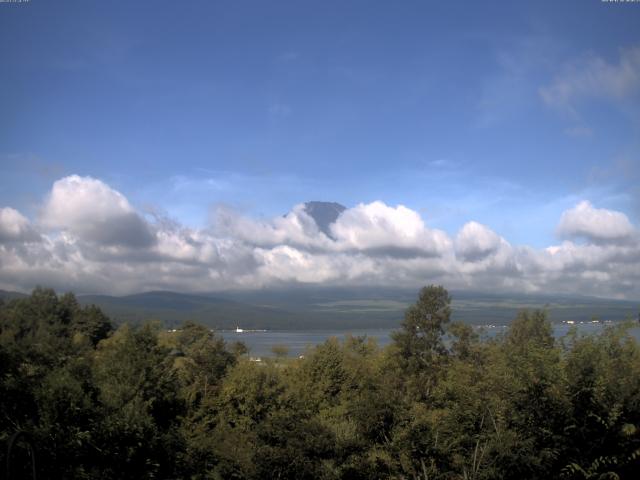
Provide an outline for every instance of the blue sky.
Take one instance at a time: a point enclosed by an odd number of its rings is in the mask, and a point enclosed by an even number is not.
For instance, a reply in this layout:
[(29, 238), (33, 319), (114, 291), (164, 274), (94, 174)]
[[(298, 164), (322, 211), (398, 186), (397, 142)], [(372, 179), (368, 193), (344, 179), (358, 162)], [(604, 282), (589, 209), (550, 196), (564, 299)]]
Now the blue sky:
[(123, 194), (138, 212), (160, 211), (186, 227), (203, 228), (211, 222), (212, 208), (225, 204), (249, 217), (268, 220), (307, 200), (337, 201), (349, 207), (379, 201), (391, 206), (403, 205), (419, 213), (428, 226), (454, 235), (470, 219), (486, 225), (510, 242), (541, 249), (558, 241), (557, 226), (562, 213), (586, 199), (596, 208), (620, 212), (637, 224), (640, 214), (640, 5), (592, 0), (557, 2), (356, 2), (132, 1), (126, 2), (33, 0), (18, 4), (0, 4), (0, 166), (0, 206), (12, 207), (35, 222), (54, 181), (72, 175), (96, 178)]

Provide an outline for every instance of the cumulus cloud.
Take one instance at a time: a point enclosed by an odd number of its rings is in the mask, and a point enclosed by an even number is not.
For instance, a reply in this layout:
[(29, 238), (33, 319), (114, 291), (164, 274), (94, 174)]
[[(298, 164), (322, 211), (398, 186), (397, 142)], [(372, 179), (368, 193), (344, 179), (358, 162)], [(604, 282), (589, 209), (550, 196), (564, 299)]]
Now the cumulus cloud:
[(581, 237), (595, 243), (612, 242), (618, 242), (628, 240), (635, 234), (635, 230), (626, 215), (622, 213), (605, 209), (594, 208), (590, 202), (586, 201), (582, 201), (573, 208), (566, 211), (562, 214), (558, 228), (559, 235), (564, 238), (572, 238)]
[(101, 181), (93, 178), (72, 175), (55, 182), (42, 211), (42, 224), (46, 227), (68, 232), (83, 240), (105, 245), (117, 245), (133, 247), (148, 247), (154, 240), (148, 225), (144, 221), (134, 210), (124, 196)]
[(465, 224), (456, 236), (455, 245), (457, 255), (466, 261), (472, 262), (481, 260), (496, 252), (505, 241), (488, 227), (473, 221)]
[[(33, 223), (11, 207), (0, 208), (0, 288), (28, 290), (39, 284), (78, 291), (122, 294), (159, 289), (182, 291), (212, 291), (230, 288), (257, 288), (300, 283), (340, 285), (419, 286), (429, 283), (442, 283), (448, 287), (501, 291), (543, 291), (640, 297), (640, 242), (637, 231), (623, 213), (593, 207), (589, 202), (581, 202), (561, 215), (558, 230), (565, 242), (543, 249), (512, 245), (489, 227), (470, 220), (452, 239), (447, 233), (429, 227), (417, 212), (404, 206), (391, 206), (379, 201), (347, 208), (322, 229), (303, 204), (294, 207), (288, 214), (265, 220), (257, 220), (223, 208), (217, 210), (214, 222), (206, 228), (189, 228), (160, 217), (150, 220), (143, 218), (122, 194), (98, 179), (74, 176), (56, 181), (42, 206), (39, 222)], [(573, 242), (577, 238), (587, 238), (586, 244)]]
[(12, 207), (0, 208), (0, 243), (11, 242), (32, 242), (37, 241), (41, 238), (34, 229), (27, 218)]
[(259, 221), (244, 217), (231, 209), (223, 206), (218, 207), (214, 215), (214, 223), (217, 233), (241, 240), (247, 243), (263, 247), (272, 247), (283, 244), (304, 248), (324, 249), (329, 248), (330, 239), (320, 231), (318, 226), (313, 219), (305, 212), (304, 205), (300, 204), (295, 206), (290, 212), (281, 217), (277, 217), (268, 221)]
[(330, 227), (339, 249), (343, 250), (366, 251), (393, 256), (438, 256), (450, 249), (451, 242), (445, 232), (428, 229), (418, 213), (403, 206), (391, 207), (379, 201), (368, 204), (360, 204), (341, 213), (336, 222)]

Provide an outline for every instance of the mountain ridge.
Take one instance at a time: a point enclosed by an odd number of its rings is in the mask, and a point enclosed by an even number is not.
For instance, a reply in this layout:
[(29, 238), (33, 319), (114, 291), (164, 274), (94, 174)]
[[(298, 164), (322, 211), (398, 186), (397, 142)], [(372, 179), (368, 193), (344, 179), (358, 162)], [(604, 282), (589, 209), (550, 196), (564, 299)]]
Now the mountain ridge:
[[(188, 319), (219, 329), (247, 328), (285, 330), (311, 330), (326, 329), (345, 330), (361, 328), (393, 328), (399, 326), (407, 307), (416, 301), (417, 289), (370, 287), (300, 287), (285, 289), (253, 290), (201, 293), (183, 293), (168, 291), (153, 291), (121, 296), (103, 295), (76, 295), (81, 305), (96, 304), (117, 323), (136, 323), (153, 319), (161, 321), (167, 328), (175, 328)], [(472, 324), (509, 324), (521, 309), (547, 309), (551, 321), (588, 321), (594, 318), (617, 321), (627, 318), (636, 319), (640, 310), (640, 302), (621, 300), (546, 294), (507, 294), (454, 291), (452, 295), (452, 319)], [(0, 299), (25, 298), (26, 294), (0, 290)]]

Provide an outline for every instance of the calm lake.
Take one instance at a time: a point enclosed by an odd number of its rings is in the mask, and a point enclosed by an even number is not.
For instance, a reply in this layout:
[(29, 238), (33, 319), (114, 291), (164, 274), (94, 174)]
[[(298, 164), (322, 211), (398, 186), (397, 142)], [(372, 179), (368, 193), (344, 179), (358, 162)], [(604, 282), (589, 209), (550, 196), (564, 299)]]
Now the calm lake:
[[(289, 348), (289, 356), (299, 356), (309, 347), (322, 343), (333, 336), (343, 341), (347, 335), (358, 336), (365, 336), (375, 338), (379, 346), (386, 346), (391, 340), (390, 335), (395, 329), (358, 329), (354, 330), (311, 330), (307, 331), (285, 330), (257, 331), (245, 331), (241, 333), (234, 331), (218, 331), (227, 342), (242, 341), (249, 349), (250, 357), (264, 357), (273, 356), (272, 347), (283, 344)], [(577, 322), (573, 325), (566, 323), (557, 323), (553, 325), (555, 338), (560, 338), (567, 334), (571, 327), (576, 326), (580, 334), (598, 334), (606, 327), (614, 324), (610, 322), (600, 322), (596, 323), (586, 322), (581, 323)], [(484, 337), (492, 337), (504, 332), (509, 327), (489, 325), (490, 326), (477, 327)], [(634, 337), (640, 341), (640, 326), (630, 330)]]

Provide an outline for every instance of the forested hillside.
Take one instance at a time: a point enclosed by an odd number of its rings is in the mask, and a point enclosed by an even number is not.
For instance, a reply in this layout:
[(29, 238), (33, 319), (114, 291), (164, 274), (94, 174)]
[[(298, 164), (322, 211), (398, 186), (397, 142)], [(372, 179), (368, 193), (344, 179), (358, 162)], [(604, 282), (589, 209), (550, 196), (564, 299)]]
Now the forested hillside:
[(29, 297), (0, 301), (0, 462), (10, 461), (13, 471), (27, 468), (24, 454), (7, 459), (6, 446), (14, 432), (26, 431), (34, 441), (38, 479), (228, 479), (461, 479), (638, 478), (640, 471), (640, 347), (623, 325), (610, 327), (598, 337), (580, 336), (575, 332), (560, 340), (553, 339), (550, 324), (543, 311), (520, 311), (504, 336), (482, 342), (468, 325), (451, 321), (450, 296), (444, 288), (432, 286), (422, 289), (387, 349), (381, 349), (369, 338), (351, 337), (342, 343), (332, 339), (310, 350), (300, 359), (273, 358), (259, 363), (250, 361), (242, 344), (229, 345), (207, 328), (190, 322), (171, 334), (155, 323), (116, 328), (97, 306), (81, 306), (72, 294), (57, 296), (52, 290), (36, 289)]

